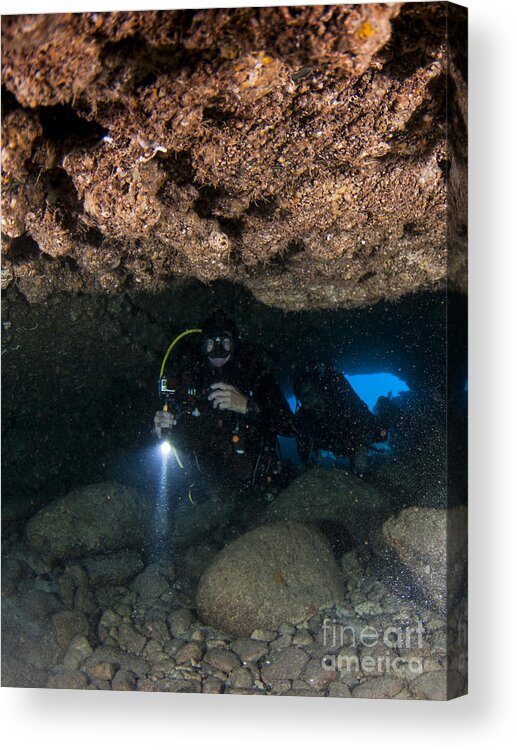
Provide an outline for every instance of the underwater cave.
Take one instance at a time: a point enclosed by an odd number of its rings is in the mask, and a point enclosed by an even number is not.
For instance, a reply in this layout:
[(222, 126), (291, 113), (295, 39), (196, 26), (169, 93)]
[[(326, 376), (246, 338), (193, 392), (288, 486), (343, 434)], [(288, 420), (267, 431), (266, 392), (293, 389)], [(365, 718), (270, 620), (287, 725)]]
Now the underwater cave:
[[(466, 203), (466, 62), (446, 33), (463, 29), (464, 18), (439, 3), (349, 6), (75, 14), (2, 17), (2, 512), (3, 684), (19, 686), (305, 695), (368, 695), (369, 675), (321, 671), (324, 619), (389, 625), (391, 616), (433, 622), (452, 611), (459, 621), (465, 614), (467, 356)], [(464, 676), (451, 688), (444, 665), (450, 653), (436, 655), (437, 686), (406, 672), (390, 685), (390, 697), (462, 692)], [(458, 540), (445, 567), (445, 530), (458, 527)], [(158, 452), (161, 440), (170, 450), (166, 459)]]

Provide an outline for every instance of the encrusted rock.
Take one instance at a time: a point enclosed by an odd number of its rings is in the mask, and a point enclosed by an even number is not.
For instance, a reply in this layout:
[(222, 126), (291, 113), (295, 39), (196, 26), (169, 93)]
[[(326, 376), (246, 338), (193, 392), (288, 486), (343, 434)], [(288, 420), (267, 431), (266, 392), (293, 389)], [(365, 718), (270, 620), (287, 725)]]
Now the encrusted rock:
[(385, 546), (382, 551), (386, 554), (388, 562), (400, 563), (429, 602), (441, 612), (445, 612), (456, 600), (465, 574), (467, 555), (467, 509), (463, 506), (440, 509), (415, 507), (404, 509), (398, 516), (388, 519), (383, 526), (382, 537)]
[[(183, 11), (18, 15), (5, 18), (2, 36), (2, 81), (12, 100), (3, 117), (4, 154), (2, 230), (15, 240), (29, 230), (48, 260), (45, 274), (38, 256), (15, 266), (17, 286), (29, 297), (44, 296), (57, 289), (116, 290), (126, 281), (150, 290), (187, 273), (207, 282), (221, 277), (244, 282), (261, 301), (292, 309), (361, 305), (446, 283), (448, 271), (456, 285), (466, 288), (464, 179), (466, 168), (466, 70), (447, 48), (446, 20), (454, 11), (426, 3), (376, 3), (349, 5), (198, 10), (190, 17)], [(446, 150), (445, 76), (452, 77), (450, 102), (455, 147), (447, 173), (455, 220), (446, 222)], [(71, 131), (56, 142), (41, 111), (62, 105)], [(170, 59), (165, 67), (149, 50), (167, 48)], [(76, 121), (89, 131), (79, 144), (73, 136)], [(449, 270), (445, 250), (448, 236), (452, 250)], [(62, 174), (56, 188), (50, 179), (58, 169)], [(148, 69), (148, 79), (133, 74)]]
[(133, 490), (114, 483), (102, 483), (79, 488), (46, 506), (29, 521), (25, 529), (26, 541), (31, 547), (48, 558), (53, 560), (78, 557), (118, 549), (122, 547), (140, 545), (145, 541), (148, 524), (147, 506), (145, 501)]
[(203, 621), (235, 635), (249, 635), (255, 628), (271, 628), (286, 622), (299, 622), (321, 607), (339, 601), (342, 594), (341, 572), (321, 534), (298, 523), (280, 523), (254, 529), (233, 542), (220, 553), (201, 578), (197, 594), (197, 608)]
[(284, 520), (326, 525), (330, 522), (337, 528), (341, 527), (353, 537), (359, 545), (368, 540), (373, 528), (381, 524), (390, 512), (390, 500), (370, 484), (350, 473), (340, 470), (331, 471), (317, 468), (304, 473), (283, 490), (268, 507), (263, 516), (265, 522)]

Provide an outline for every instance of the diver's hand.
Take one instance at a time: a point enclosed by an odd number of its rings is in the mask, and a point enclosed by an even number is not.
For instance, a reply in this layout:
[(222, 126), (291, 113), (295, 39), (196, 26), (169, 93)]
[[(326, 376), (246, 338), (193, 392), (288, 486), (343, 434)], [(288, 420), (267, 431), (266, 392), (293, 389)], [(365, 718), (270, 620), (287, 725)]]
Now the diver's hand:
[(207, 399), (212, 402), (213, 408), (224, 410), (228, 410), (243, 414), (247, 414), (248, 398), (244, 394), (235, 387), (231, 385), (223, 383), (215, 383), (210, 386), (212, 390)]
[(162, 437), (162, 430), (170, 429), (177, 424), (177, 422), (172, 413), (161, 410), (156, 412), (154, 419), (154, 432), (157, 437), (160, 438)]

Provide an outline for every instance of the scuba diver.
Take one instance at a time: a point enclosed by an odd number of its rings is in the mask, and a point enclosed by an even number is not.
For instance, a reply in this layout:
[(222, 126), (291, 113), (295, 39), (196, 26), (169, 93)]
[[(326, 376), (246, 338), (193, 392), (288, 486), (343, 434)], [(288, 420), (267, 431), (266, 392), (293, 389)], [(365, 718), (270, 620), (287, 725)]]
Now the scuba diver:
[(154, 432), (159, 438), (168, 432), (173, 432), (175, 445), (182, 456), (191, 457), (192, 477), (198, 475), (193, 484), (192, 497), (195, 503), (207, 488), (222, 487), (239, 492), (253, 487), (257, 494), (272, 491), (279, 482), (280, 464), (276, 452), (276, 439), (278, 434), (291, 435), (294, 428), (291, 411), (275, 379), (259, 358), (256, 348), (240, 339), (235, 322), (221, 309), (209, 316), (193, 340), (197, 345), (180, 346), (174, 360), (174, 376), (167, 383), (167, 405), (154, 416)]
[(344, 375), (332, 366), (323, 364), (305, 366), (297, 370), (294, 380), (294, 392), (298, 406), (295, 416), (295, 423), (298, 436), (298, 448), (301, 460), (307, 465), (313, 451), (326, 450), (336, 455), (349, 457), (351, 470), (362, 477), (367, 468), (368, 447), (374, 443), (386, 440), (387, 429), (383, 422), (370, 411), (366, 405), (355, 392)]

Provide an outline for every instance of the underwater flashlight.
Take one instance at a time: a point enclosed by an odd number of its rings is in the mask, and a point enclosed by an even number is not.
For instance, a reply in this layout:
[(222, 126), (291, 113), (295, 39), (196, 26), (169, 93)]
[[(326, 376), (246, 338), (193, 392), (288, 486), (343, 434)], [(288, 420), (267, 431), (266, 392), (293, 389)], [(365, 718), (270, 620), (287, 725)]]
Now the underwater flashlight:
[(160, 450), (163, 456), (168, 456), (171, 452), (172, 450), (171, 445), (168, 439), (164, 439), (160, 444)]

